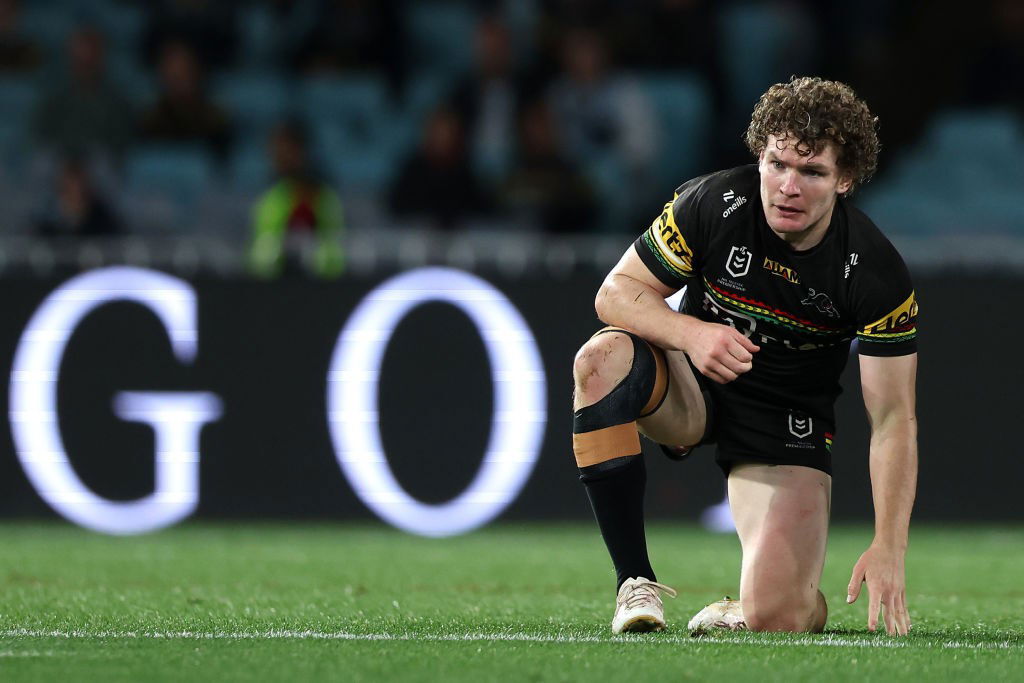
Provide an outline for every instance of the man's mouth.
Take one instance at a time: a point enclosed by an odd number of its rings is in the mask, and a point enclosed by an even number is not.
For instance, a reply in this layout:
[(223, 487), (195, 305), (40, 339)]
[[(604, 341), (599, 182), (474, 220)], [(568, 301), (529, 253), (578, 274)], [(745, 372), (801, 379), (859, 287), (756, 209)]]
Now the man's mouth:
[(778, 211), (783, 215), (788, 216), (793, 216), (797, 214), (802, 212), (802, 211), (794, 207), (784, 205), (780, 205), (776, 204), (775, 206)]

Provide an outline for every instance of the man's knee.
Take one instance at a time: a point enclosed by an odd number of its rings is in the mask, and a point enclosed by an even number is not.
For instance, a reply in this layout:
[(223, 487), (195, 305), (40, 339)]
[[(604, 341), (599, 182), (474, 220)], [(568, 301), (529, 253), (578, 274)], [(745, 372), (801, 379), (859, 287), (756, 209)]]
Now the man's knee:
[(624, 332), (607, 332), (592, 337), (578, 352), (575, 358), (573, 369), (577, 407), (594, 403), (608, 395), (628, 375), (634, 360), (634, 347), (632, 339)]
[(744, 596), (743, 605), (743, 614), (748, 628), (753, 631), (808, 632), (820, 632), (824, 627), (827, 617), (827, 603), (820, 591), (816, 591), (812, 599), (805, 596), (786, 595), (774, 591), (772, 596)]

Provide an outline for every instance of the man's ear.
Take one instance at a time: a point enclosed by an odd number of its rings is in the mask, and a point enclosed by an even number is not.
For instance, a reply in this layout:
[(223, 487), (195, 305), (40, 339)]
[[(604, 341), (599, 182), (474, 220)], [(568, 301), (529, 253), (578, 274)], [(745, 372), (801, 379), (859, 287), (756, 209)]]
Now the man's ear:
[(839, 195), (846, 195), (851, 189), (853, 185), (853, 178), (847, 175), (841, 176), (836, 190)]

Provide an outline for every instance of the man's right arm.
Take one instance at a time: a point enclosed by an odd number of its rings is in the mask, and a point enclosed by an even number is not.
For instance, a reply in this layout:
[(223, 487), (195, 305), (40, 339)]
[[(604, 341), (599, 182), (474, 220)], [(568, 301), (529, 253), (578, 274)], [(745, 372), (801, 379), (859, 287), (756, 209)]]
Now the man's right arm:
[(719, 383), (728, 383), (751, 369), (753, 356), (760, 348), (733, 328), (723, 325), (704, 322), (694, 317), (673, 311), (664, 300), (676, 291), (659, 280), (643, 262), (632, 245), (604, 280), (595, 302), (598, 317), (607, 324), (627, 329), (662, 348), (686, 352), (701, 373)]

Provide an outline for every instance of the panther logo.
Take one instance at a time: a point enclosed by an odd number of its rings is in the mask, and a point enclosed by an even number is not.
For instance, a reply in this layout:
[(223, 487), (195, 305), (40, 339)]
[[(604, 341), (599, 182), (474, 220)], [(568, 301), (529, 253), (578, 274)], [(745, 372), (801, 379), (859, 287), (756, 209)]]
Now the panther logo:
[(829, 297), (824, 292), (817, 292), (812, 288), (808, 288), (808, 295), (805, 299), (801, 300), (801, 304), (806, 305), (813, 305), (818, 311), (827, 315), (831, 318), (838, 317), (838, 313)]

